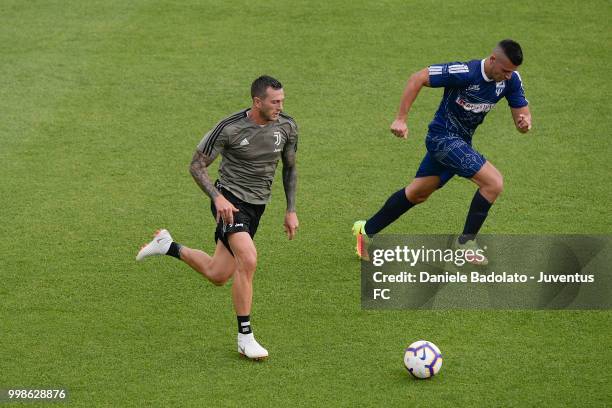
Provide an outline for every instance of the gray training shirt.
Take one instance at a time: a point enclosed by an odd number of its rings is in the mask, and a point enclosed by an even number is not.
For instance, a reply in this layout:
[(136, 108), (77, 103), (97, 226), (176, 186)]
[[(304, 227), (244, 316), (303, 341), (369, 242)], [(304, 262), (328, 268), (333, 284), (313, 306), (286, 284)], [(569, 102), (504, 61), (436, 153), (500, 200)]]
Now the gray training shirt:
[(270, 200), (271, 188), (277, 165), (282, 153), (286, 149), (292, 149), (297, 150), (298, 132), (296, 122), (289, 116), (281, 113), (278, 120), (263, 126), (257, 124), (247, 117), (249, 109), (245, 109), (222, 120), (210, 131), (203, 138), (197, 148), (206, 155), (213, 158), (220, 154), (222, 158), (219, 170), (219, 179), (221, 186), (243, 201), (253, 204), (265, 204)]

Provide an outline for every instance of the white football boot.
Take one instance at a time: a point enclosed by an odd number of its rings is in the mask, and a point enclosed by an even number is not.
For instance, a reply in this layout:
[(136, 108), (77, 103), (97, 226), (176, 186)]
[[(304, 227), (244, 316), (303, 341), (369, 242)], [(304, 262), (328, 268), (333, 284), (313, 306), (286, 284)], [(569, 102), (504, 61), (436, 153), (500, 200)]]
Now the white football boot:
[(256, 360), (260, 360), (264, 359), (268, 357), (268, 351), (259, 344), (255, 339), (253, 333), (246, 334), (238, 333), (237, 343), (238, 345), (238, 352), (242, 355), (250, 359)]
[(170, 234), (166, 229), (156, 231), (153, 240), (146, 245), (141, 248), (136, 257), (136, 261), (140, 261), (147, 257), (157, 255), (164, 255), (168, 252), (170, 245), (173, 241), (173, 240)]

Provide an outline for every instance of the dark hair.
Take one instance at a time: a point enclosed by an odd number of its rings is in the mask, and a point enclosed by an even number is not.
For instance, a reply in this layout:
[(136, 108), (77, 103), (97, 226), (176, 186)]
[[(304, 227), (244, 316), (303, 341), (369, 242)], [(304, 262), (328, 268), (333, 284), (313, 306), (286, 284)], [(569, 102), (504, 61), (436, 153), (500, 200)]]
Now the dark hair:
[(498, 46), (508, 58), (515, 66), (521, 65), (523, 61), (523, 55), (521, 47), (518, 43), (513, 40), (509, 39), (504, 39), (498, 43)]
[(251, 88), (251, 97), (254, 98), (254, 97), (265, 98), (267, 88), (271, 87), (276, 90), (282, 89), (282, 85), (279, 81), (272, 77), (266, 75), (262, 75), (253, 81)]

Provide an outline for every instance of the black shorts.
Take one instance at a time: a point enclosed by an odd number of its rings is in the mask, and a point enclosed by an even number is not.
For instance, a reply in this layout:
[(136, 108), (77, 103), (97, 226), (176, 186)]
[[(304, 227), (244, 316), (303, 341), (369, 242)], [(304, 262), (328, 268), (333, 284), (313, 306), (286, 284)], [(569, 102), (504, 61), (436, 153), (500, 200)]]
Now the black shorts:
[[(253, 239), (259, 226), (260, 219), (264, 212), (265, 208), (265, 204), (254, 204), (248, 203), (238, 198), (229, 191), (220, 186), (218, 181), (214, 184), (220, 193), (240, 211), (234, 214), (234, 224), (225, 224), (221, 218), (216, 226), (215, 235), (215, 242), (221, 240), (226, 248), (233, 254), (228, 241), (228, 236), (233, 233), (238, 232), (248, 232)], [(211, 212), (216, 219), (216, 207), (211, 199)]]

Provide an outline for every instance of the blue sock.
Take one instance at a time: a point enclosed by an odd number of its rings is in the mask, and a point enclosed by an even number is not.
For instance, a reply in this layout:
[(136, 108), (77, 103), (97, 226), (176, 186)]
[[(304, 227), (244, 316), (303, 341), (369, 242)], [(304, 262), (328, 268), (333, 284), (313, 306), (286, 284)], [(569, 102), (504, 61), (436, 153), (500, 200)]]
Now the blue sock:
[(488, 212), (492, 205), (488, 200), (481, 195), (479, 190), (477, 190), (471, 203), (464, 227), (463, 234), (459, 237), (459, 241), (462, 245), (469, 240), (473, 240), (483, 224), (488, 214)]
[(380, 210), (365, 223), (365, 231), (368, 236), (375, 235), (389, 225), (415, 205), (407, 199), (404, 188), (403, 188), (391, 195)]

